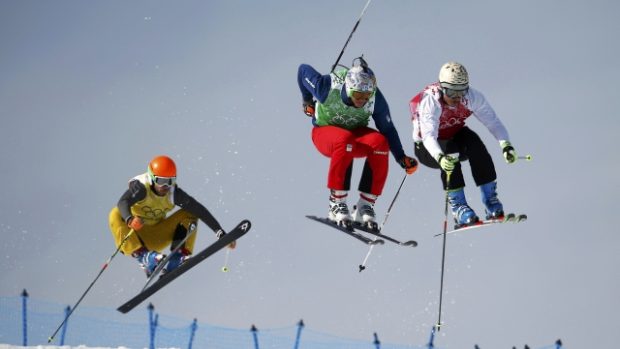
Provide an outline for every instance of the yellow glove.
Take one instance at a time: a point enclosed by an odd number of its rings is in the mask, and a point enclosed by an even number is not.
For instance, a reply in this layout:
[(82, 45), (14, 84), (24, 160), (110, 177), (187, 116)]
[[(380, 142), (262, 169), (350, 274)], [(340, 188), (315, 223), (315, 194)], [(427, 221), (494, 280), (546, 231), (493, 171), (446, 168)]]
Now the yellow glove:
[(441, 154), (438, 157), (437, 161), (441, 168), (446, 172), (452, 172), (459, 161), (458, 158), (453, 157), (449, 155)]
[(514, 163), (517, 159), (517, 155), (515, 150), (509, 141), (503, 140), (504, 141), (500, 141), (500, 146), (502, 149), (503, 155), (507, 163), (511, 164)]

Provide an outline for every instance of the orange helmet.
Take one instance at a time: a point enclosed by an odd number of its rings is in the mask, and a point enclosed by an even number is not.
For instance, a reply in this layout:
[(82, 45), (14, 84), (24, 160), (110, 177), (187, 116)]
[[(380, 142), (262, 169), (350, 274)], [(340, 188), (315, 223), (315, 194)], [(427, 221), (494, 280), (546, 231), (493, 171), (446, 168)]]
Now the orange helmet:
[(173, 160), (169, 157), (164, 155), (159, 155), (161, 156), (157, 156), (150, 161), (148, 168), (149, 174), (156, 177), (166, 177), (170, 178), (172, 177), (176, 177), (177, 173), (176, 172), (176, 166)]

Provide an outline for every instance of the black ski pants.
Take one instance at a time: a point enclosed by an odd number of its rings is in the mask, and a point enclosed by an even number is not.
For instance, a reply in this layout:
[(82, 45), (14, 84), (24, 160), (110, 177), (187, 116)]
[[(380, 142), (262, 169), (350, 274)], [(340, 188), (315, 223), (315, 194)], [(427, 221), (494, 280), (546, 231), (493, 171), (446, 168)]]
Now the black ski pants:
[[(478, 135), (468, 127), (464, 127), (457, 132), (453, 138), (444, 140), (440, 139), (438, 141), (442, 151), (446, 154), (450, 154), (459, 153), (459, 160), (464, 161), (469, 160), (473, 178), (477, 186), (495, 181), (497, 177), (493, 161), (486, 147)], [(455, 167), (450, 178), (450, 183), (447, 183), (447, 177), (445, 171), (440, 171), (444, 190), (458, 189), (464, 187), (465, 183), (461, 167), (460, 161)], [(440, 167), (436, 160), (433, 158), (424, 146), (422, 142), (416, 142), (415, 147), (415, 154), (420, 163), (428, 167), (439, 169)]]

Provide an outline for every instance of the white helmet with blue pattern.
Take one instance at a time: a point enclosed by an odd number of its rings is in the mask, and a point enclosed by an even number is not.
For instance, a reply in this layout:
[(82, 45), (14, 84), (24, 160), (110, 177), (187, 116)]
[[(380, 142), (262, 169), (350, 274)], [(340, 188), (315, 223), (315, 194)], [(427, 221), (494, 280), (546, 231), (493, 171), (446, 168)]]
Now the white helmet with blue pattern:
[(370, 68), (359, 65), (353, 67), (347, 71), (345, 78), (345, 83), (347, 95), (350, 97), (354, 91), (361, 92), (370, 92), (374, 93), (376, 89), (376, 78), (374, 72)]

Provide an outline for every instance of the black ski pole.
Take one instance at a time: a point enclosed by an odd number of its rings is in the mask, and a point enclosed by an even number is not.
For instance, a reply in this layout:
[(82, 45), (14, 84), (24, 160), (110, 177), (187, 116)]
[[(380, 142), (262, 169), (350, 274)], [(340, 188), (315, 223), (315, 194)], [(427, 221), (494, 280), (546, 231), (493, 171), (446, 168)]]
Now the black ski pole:
[(437, 331), (440, 331), (441, 325), (442, 304), (443, 294), (444, 276), (445, 262), (445, 258), (447, 230), (448, 212), (449, 190), (449, 186), (451, 171), (446, 173), (446, 184), (445, 205), (444, 209), (445, 217), (443, 227), (443, 241), (442, 254), (441, 273), (440, 286), (439, 305), (438, 320), (436, 325)]
[(112, 260), (120, 251), (123, 245), (130, 236), (134, 233), (134, 229), (130, 229), (129, 233), (125, 236), (114, 253), (108, 258), (95, 278), (84, 292), (76, 303), (67, 314), (62, 322), (54, 332), (48, 339), (48, 343), (52, 342), (58, 332), (68, 320), (68, 319), (74, 311), (102, 274), (105, 271)]
[(386, 222), (389, 216), (397, 198), (404, 184), (404, 183), (408, 176), (408, 174), (405, 174), (394, 197), (389, 206), (385, 216), (379, 228), (381, 231)]
[[(397, 191), (389, 206), (385, 216), (379, 228), (379, 231), (382, 231), (383, 227), (385, 224), (391, 212), (393, 206), (402, 188), (405, 181), (408, 176), (406, 173)], [(363, 271), (366, 267), (365, 266), (370, 255), (371, 254), (374, 247), (374, 244), (370, 246), (365, 258), (362, 264), (359, 265), (359, 272)]]
[(368, 0), (361, 13), (347, 40), (346, 41), (336, 61), (333, 65), (331, 69), (330, 73), (333, 73), (335, 68), (338, 64), (353, 34), (357, 28), (367, 8), (371, 1), (372, 0)]

